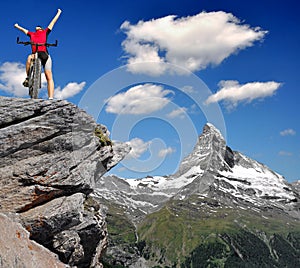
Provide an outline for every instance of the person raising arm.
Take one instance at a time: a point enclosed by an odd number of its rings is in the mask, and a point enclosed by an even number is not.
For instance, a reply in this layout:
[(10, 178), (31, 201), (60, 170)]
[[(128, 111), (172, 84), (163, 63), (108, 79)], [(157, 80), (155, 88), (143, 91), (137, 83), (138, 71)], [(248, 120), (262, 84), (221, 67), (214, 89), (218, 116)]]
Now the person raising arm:
[(50, 28), (51, 32), (55, 24), (60, 16), (61, 12), (62, 12), (61, 9), (58, 9), (57, 13), (50, 23), (49, 23), (48, 28), (49, 30)]
[[(29, 55), (26, 62), (26, 72), (27, 76), (23, 84), (26, 87), (28, 87), (28, 77), (31, 60), (34, 58), (34, 53), (38, 52), (38, 55), (41, 60), (46, 78), (47, 82), (48, 94), (49, 99), (53, 99), (54, 95), (54, 82), (52, 72), (52, 60), (49, 54), (46, 46), (38, 46), (32, 45), (32, 54)], [(52, 30), (57, 21), (61, 14), (61, 9), (58, 9), (56, 14), (49, 24), (45, 30), (40, 26), (35, 26), (35, 32), (32, 32), (24, 28), (17, 23), (13, 26), (25, 34), (29, 36), (32, 43), (36, 43), (41, 44), (47, 43), (47, 38), (49, 34)]]
[(18, 25), (18, 23), (17, 23), (13, 26), (16, 26), (14, 27), (18, 29), (27, 35), (28, 31), (28, 30)]

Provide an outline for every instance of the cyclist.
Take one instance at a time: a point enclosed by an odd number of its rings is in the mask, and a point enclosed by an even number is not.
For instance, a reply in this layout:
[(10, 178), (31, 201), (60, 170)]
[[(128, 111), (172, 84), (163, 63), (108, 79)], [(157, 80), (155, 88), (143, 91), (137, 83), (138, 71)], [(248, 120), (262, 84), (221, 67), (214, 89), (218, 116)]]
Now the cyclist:
[[(27, 76), (23, 84), (26, 87), (28, 87), (28, 77), (31, 60), (34, 58), (34, 54), (37, 48), (38, 49), (39, 59), (40, 57), (44, 70), (45, 76), (47, 81), (48, 95), (49, 99), (53, 99), (54, 95), (54, 84), (52, 72), (52, 61), (46, 46), (38, 46), (38, 48), (36, 46), (32, 45), (32, 54), (28, 56), (26, 64), (26, 72)], [(58, 9), (57, 13), (50, 23), (46, 29), (44, 29), (40, 26), (36, 26), (35, 32), (31, 32), (16, 23), (14, 26), (21, 31), (30, 37), (31, 42), (38, 43), (42, 44), (47, 42), (47, 38), (49, 34), (52, 30), (60, 15), (62, 11)]]

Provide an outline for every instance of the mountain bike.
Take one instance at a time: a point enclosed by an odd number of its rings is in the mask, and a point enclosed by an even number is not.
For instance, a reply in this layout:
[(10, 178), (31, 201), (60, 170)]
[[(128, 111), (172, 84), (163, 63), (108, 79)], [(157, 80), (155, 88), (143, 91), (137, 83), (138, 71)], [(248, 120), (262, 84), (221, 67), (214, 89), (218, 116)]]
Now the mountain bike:
[(28, 76), (28, 80), (29, 94), (31, 98), (36, 99), (38, 98), (39, 89), (41, 88), (41, 73), (42, 65), (40, 57), (39, 59), (38, 48), (40, 46), (44, 46), (48, 47), (50, 46), (54, 46), (56, 47), (58, 43), (57, 40), (54, 44), (46, 43), (35, 43), (27, 41), (28, 42), (19, 41), (19, 37), (17, 37), (17, 44), (23, 44), (24, 46), (29, 45), (35, 46), (36, 47), (36, 51), (33, 58), (30, 63), (30, 66)]

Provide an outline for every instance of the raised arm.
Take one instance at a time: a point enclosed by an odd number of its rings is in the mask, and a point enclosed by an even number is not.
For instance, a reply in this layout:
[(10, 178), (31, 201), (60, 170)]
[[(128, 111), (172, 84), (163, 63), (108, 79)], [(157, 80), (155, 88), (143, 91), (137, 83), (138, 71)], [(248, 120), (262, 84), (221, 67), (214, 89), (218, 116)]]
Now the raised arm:
[(18, 25), (18, 23), (17, 23), (13, 26), (16, 28), (21, 31), (27, 35), (28, 31), (28, 30)]
[(54, 25), (57, 21), (62, 11), (60, 10), (62, 9), (58, 9), (57, 13), (48, 26), (49, 29), (52, 30)]

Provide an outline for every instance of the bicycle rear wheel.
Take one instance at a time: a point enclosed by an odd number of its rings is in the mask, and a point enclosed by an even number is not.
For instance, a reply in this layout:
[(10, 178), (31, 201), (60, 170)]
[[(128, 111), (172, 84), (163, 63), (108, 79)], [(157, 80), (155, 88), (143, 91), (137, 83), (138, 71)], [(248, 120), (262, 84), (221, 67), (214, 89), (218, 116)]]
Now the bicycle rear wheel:
[(33, 97), (32, 95), (33, 91), (33, 75), (34, 77), (33, 66), (34, 68), (33, 64), (31, 64), (28, 75), (28, 79), (29, 95), (32, 99)]
[(31, 74), (29, 78), (29, 93), (31, 98), (36, 99), (38, 98), (39, 88), (41, 88), (41, 61), (38, 57), (34, 62), (33, 67)]

